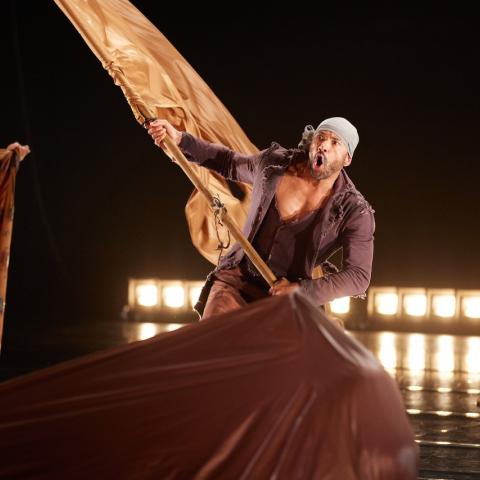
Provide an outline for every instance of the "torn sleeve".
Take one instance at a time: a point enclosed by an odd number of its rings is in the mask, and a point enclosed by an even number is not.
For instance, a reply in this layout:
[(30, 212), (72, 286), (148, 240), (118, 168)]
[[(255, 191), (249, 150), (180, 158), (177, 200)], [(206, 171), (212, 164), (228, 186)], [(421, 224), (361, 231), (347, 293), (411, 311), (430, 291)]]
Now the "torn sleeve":
[(259, 161), (259, 158), (262, 152), (252, 155), (241, 154), (230, 149), (223, 145), (211, 143), (184, 132), (179, 146), (182, 151), (188, 160), (215, 172), (225, 178), (230, 180), (249, 184), (253, 184), (254, 178)]
[(373, 209), (365, 207), (354, 212), (344, 228), (340, 238), (343, 251), (343, 266), (339, 272), (328, 274), (317, 279), (306, 279), (299, 282), (302, 289), (316, 304), (323, 305), (337, 298), (349, 296), (365, 297), (366, 291), (370, 283), (373, 259), (375, 222)]

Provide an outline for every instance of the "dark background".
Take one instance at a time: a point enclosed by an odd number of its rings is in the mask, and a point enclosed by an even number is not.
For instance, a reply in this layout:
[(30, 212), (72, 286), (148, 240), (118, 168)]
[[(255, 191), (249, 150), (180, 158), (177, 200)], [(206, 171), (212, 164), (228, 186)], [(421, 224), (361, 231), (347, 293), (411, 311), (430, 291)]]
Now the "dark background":
[[(473, 15), (437, 11), (427, 14), (380, 10), (312, 10), (300, 3), (280, 10), (231, 4), (223, 10), (177, 3), (136, 1), (132, 2), (160, 29), (209, 85), (259, 148), (265, 148), (273, 139), (286, 146), (295, 146), (306, 123), (317, 124), (328, 116), (344, 116), (357, 126), (361, 140), (348, 173), (376, 210), (377, 231), (372, 285), (480, 288), (478, 156), (478, 29)], [(120, 91), (65, 16), (52, 1), (1, 1), (1, 61), (0, 146), (17, 140), (33, 147), (17, 175), (16, 207), (7, 299), (6, 326), (32, 321), (41, 324), (64, 318), (116, 317), (127, 300), (127, 277), (146, 277), (202, 279), (212, 266), (192, 247), (182, 209), (192, 189), (184, 174), (167, 160), (135, 120)]]

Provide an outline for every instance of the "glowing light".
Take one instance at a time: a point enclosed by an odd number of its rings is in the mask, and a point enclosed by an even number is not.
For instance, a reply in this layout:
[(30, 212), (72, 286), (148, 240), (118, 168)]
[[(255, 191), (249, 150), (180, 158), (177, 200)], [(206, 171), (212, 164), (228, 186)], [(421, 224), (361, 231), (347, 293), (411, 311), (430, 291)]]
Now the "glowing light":
[(418, 317), (426, 315), (427, 305), (427, 298), (425, 294), (405, 294), (403, 301), (403, 305), (405, 313), (410, 316), (418, 316)]
[(395, 369), (397, 365), (396, 346), (396, 337), (394, 333), (388, 332), (382, 332), (379, 336), (379, 346), (378, 359), (385, 369)]
[(464, 414), (466, 415), (465, 416), (469, 418), (480, 418), (480, 413), (474, 412), (468, 412)]
[(407, 361), (408, 368), (412, 371), (421, 371), (425, 369), (425, 339), (424, 335), (420, 334), (411, 334), (408, 338)]
[(452, 391), (452, 388), (448, 387), (438, 387), (437, 390), (438, 392), (443, 393), (448, 393)]
[(449, 411), (436, 411), (435, 413), (440, 416), (449, 416), (453, 414), (453, 412)]
[(144, 307), (152, 307), (158, 305), (158, 289), (156, 285), (151, 283), (145, 283), (143, 284), (138, 284), (135, 289), (136, 299), (137, 304)]
[(462, 312), (465, 317), (472, 318), (480, 318), (480, 297), (474, 296), (465, 296), (462, 300)]
[(184, 324), (167, 324), (165, 327), (165, 331), (169, 332), (172, 331), (176, 330), (184, 326)]
[(444, 373), (448, 373), (453, 372), (455, 367), (455, 363), (453, 341), (453, 337), (448, 335), (442, 335), (437, 338), (437, 351), (435, 355), (436, 363), (436, 367), (439, 372)]
[(349, 312), (350, 310), (350, 297), (341, 297), (343, 298), (338, 298), (333, 300), (330, 304), (332, 313), (339, 314), (345, 314)]
[(420, 414), (421, 412), (421, 410), (417, 409), (406, 409), (407, 413), (415, 415), (416, 414)]
[(190, 305), (193, 308), (197, 302), (199, 298), (201, 291), (203, 287), (201, 286), (193, 286), (195, 287), (190, 287), (189, 291), (189, 295)]
[(456, 299), (455, 295), (442, 295), (432, 295), (432, 311), (435, 316), (440, 317), (446, 318), (450, 318), (455, 316), (456, 306)]
[(139, 325), (138, 340), (145, 340), (154, 336), (158, 333), (158, 325), (153, 323), (142, 323)]
[(473, 394), (475, 395), (480, 394), (480, 389), (472, 388), (466, 390), (468, 394)]
[(480, 374), (480, 337), (467, 337), (467, 349), (464, 361), (467, 372), (471, 374)]
[(412, 385), (407, 387), (407, 390), (412, 391), (423, 391), (423, 387), (422, 386)]
[(375, 311), (382, 315), (395, 315), (398, 310), (398, 295), (395, 293), (376, 293), (374, 298), (375, 302)]
[(163, 286), (163, 302), (165, 306), (172, 308), (182, 308), (185, 304), (185, 290), (183, 286), (179, 285), (172, 285), (168, 286)]

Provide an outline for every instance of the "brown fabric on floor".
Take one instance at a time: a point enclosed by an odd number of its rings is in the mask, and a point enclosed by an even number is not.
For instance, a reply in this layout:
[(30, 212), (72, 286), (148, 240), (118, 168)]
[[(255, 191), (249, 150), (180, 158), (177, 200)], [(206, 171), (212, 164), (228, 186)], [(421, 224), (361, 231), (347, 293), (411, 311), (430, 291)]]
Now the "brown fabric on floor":
[(261, 300), (243, 308), (143, 341), (91, 355), (0, 384), (0, 478), (57, 479), (235, 479), (412, 480), (416, 478), (417, 448), (396, 384), (366, 349), (335, 326), (301, 294), (292, 294)]

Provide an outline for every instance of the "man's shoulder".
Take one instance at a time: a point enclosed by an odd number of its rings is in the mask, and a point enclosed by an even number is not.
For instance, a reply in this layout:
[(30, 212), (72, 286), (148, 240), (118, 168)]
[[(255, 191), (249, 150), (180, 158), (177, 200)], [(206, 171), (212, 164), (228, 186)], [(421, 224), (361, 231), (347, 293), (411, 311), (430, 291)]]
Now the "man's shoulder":
[(287, 154), (288, 150), (277, 142), (273, 141), (274, 142), (271, 142), (270, 146), (261, 151), (264, 157), (269, 157), (278, 158), (283, 156)]
[(352, 213), (355, 211), (362, 214), (368, 212), (372, 214), (375, 212), (371, 204), (367, 200), (364, 195), (360, 192), (353, 182), (344, 170), (342, 170), (342, 173), (345, 184), (344, 186), (342, 198), (342, 202), (348, 206)]
[(301, 150), (293, 148), (287, 148), (274, 141), (273, 141), (268, 148), (262, 150), (261, 154), (261, 158), (263, 159), (265, 166), (282, 166), (287, 167), (291, 164), (301, 160), (305, 160), (305, 152)]

